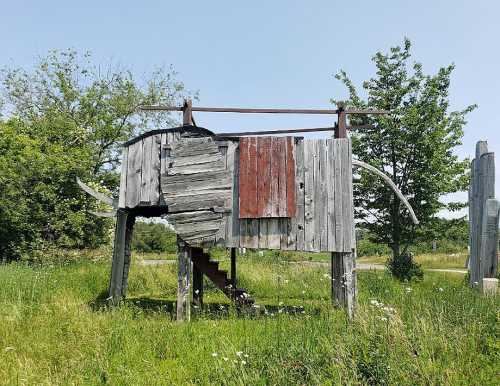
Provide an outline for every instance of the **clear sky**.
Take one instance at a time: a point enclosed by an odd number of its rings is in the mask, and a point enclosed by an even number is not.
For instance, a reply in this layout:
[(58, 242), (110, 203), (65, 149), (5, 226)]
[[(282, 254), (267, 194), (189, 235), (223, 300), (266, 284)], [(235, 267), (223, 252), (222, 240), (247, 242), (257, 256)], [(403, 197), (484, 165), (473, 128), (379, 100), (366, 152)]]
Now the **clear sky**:
[[(0, 21), (0, 65), (31, 66), (36, 58), (51, 49), (73, 48), (92, 51), (95, 62), (106, 64), (112, 61), (130, 69), (137, 75), (147, 74), (160, 65), (172, 65), (188, 88), (199, 91), (200, 100), (197, 104), (207, 106), (328, 108), (330, 98), (342, 99), (347, 96), (345, 87), (332, 76), (340, 69), (346, 70), (358, 86), (375, 73), (370, 57), (376, 52), (401, 43), (405, 35), (412, 40), (414, 59), (423, 63), (425, 72), (433, 73), (441, 66), (456, 63), (456, 69), (452, 78), (450, 97), (454, 110), (476, 102), (480, 107), (471, 114), (465, 130), (464, 145), (458, 152), (461, 156), (472, 156), (476, 140), (485, 139), (500, 158), (499, 75), (500, 2), (479, 0), (363, 1), (294, 1), (290, 0), (246, 1), (103, 1), (35, 1), (17, 0), (2, 2)], [(268, 116), (196, 113), (197, 124), (215, 131), (244, 130), (287, 127), (310, 127), (332, 125), (332, 118), (328, 116)], [(497, 192), (500, 192), (500, 165), (497, 161)]]

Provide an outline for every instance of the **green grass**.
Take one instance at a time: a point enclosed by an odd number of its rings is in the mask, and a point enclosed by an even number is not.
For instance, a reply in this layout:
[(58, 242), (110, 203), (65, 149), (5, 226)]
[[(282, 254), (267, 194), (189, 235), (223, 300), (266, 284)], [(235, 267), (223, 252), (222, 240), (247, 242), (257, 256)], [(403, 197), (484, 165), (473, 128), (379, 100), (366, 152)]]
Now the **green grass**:
[[(438, 253), (417, 254), (414, 258), (417, 263), (421, 264), (423, 269), (460, 269), (464, 270), (466, 261), (468, 255), (467, 250), (463, 252), (450, 254)], [(388, 256), (368, 256), (359, 258), (358, 262), (362, 263), (379, 264), (384, 264), (387, 260)]]
[[(109, 262), (100, 260), (89, 260), (35, 267), (18, 264), (0, 266), (0, 384), (83, 385), (111, 384), (118, 385), (225, 384), (229, 385), (290, 384), (394, 384), (402, 385), (457, 384), (496, 384), (500, 362), (499, 298), (484, 298), (465, 286), (458, 275), (426, 272), (424, 282), (407, 284), (396, 282), (382, 272), (360, 272), (359, 277), (359, 304), (355, 320), (350, 324), (343, 312), (330, 307), (330, 287), (327, 268), (289, 264), (279, 257), (239, 257), (238, 264), (240, 283), (247, 288), (260, 306), (256, 311), (238, 314), (223, 295), (208, 284), (205, 299), (210, 310), (204, 313), (194, 310), (192, 323), (179, 324), (173, 321), (173, 307), (176, 291), (176, 265), (171, 264), (154, 267), (133, 265), (130, 275), (128, 299), (118, 308), (107, 309), (100, 300), (108, 284)], [(372, 305), (375, 300), (385, 306)]]

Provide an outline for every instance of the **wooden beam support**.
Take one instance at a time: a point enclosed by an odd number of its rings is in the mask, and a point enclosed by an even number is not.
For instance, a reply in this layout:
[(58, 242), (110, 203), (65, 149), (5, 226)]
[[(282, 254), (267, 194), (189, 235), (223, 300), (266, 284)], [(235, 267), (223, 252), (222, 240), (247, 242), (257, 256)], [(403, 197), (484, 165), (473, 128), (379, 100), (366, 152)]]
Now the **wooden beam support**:
[(193, 125), (192, 114), (192, 101), (190, 100), (185, 100), (184, 103), (182, 110), (183, 112), (183, 125)]
[(335, 132), (334, 137), (337, 138), (346, 138), (347, 136), (346, 112), (344, 109), (344, 104), (339, 102), (338, 105), (337, 103), (338, 107), (337, 113), (338, 117), (337, 125), (335, 127)]
[(117, 212), (113, 253), (110, 282), (108, 293), (109, 293), (109, 297), (113, 304), (117, 304), (126, 294), (128, 283), (128, 275), (130, 264), (130, 248), (135, 217), (124, 210), (120, 209)]
[(178, 280), (177, 303), (177, 320), (178, 322), (190, 320), (190, 297), (191, 275), (191, 248), (177, 235), (178, 259)]
[(237, 287), (236, 266), (236, 248), (230, 248), (230, 273), (231, 283), (234, 289), (238, 288)]
[(354, 316), (356, 297), (356, 275), (354, 253), (352, 252), (335, 252), (331, 254), (331, 269), (332, 291), (332, 301), (334, 306), (344, 308), (349, 318)]

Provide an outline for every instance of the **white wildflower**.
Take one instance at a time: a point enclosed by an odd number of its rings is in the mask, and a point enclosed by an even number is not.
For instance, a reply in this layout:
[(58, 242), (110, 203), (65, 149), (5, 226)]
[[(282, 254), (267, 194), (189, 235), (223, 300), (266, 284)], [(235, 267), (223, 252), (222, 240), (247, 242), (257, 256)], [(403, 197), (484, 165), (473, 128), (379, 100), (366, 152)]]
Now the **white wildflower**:
[(212, 357), (217, 357), (218, 355), (218, 353), (214, 352), (210, 355), (212, 355)]
[(243, 353), (244, 352), (238, 351), (237, 350), (236, 354), (238, 357), (242, 357), (241, 356)]

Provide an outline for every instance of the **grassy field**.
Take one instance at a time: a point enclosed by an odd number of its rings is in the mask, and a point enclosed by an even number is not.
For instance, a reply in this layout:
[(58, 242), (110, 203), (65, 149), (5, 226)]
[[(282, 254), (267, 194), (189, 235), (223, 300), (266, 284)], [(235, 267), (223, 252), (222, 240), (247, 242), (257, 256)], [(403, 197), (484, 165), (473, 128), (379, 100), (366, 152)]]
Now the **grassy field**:
[(18, 264), (0, 266), (0, 384), (80, 385), (97, 384), (130, 385), (212, 384), (216, 385), (303, 384), (353, 384), (442, 385), (471, 384), (492, 385), (497, 383), (500, 358), (499, 298), (484, 298), (465, 286), (461, 275), (426, 272), (423, 283), (398, 283), (382, 272), (359, 272), (359, 305), (355, 320), (350, 324), (343, 312), (330, 307), (330, 284), (327, 270), (320, 267), (289, 264), (285, 256), (257, 256), (239, 258), (239, 283), (248, 289), (260, 307), (238, 314), (223, 295), (207, 283), (207, 311), (194, 310), (192, 323), (180, 324), (173, 321), (173, 303), (176, 291), (176, 264), (169, 264), (153, 267), (134, 264), (131, 270), (128, 299), (118, 308), (107, 308), (102, 300), (108, 282), (109, 262), (101, 258), (35, 267)]

